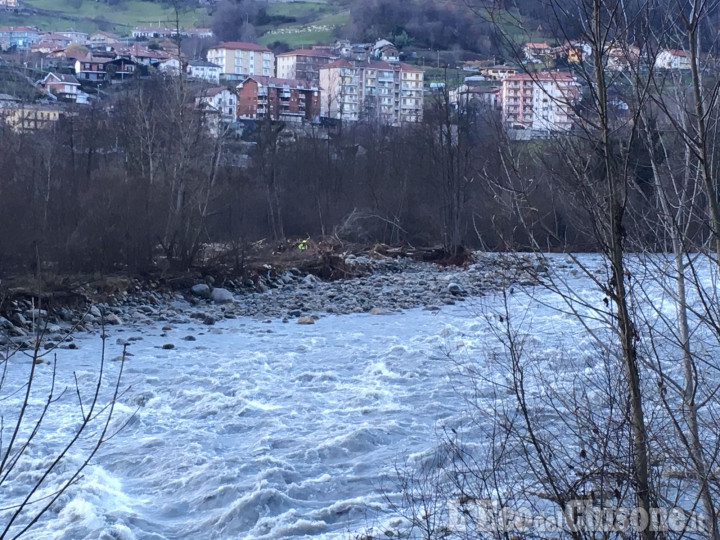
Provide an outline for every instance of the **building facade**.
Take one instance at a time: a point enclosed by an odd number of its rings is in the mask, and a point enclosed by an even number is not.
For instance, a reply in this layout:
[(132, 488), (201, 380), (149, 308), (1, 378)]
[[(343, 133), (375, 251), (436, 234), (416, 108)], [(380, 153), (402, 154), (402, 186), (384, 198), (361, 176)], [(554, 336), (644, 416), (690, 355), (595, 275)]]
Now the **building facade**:
[(8, 26), (5, 27), (0, 27), (0, 48), (7, 49), (13, 47), (20, 49), (29, 49), (31, 45), (41, 39), (42, 33), (37, 27), (23, 26), (16, 27)]
[(43, 79), (37, 83), (38, 87), (54, 95), (59, 99), (65, 101), (77, 102), (80, 94), (80, 84), (76, 77), (68, 74), (56, 73), (51, 72)]
[(337, 57), (332, 55), (325, 49), (301, 49), (277, 55), (277, 78), (292, 79), (311, 82), (317, 86), (319, 83), (319, 74), (320, 68), (334, 61)]
[(315, 85), (306, 81), (256, 76), (248, 78), (238, 85), (238, 117), (242, 118), (255, 119), (269, 118), (273, 120), (279, 120), (295, 122), (312, 122), (319, 118), (320, 108), (320, 101), (319, 88)]
[(663, 50), (656, 56), (655, 63), (655, 67), (660, 69), (677, 70), (687, 70), (691, 69), (690, 59), (686, 52), (682, 50), (669, 49)]
[(213, 114), (217, 115), (221, 121), (232, 122), (236, 120), (237, 116), (237, 95), (225, 87), (213, 87), (201, 91), (195, 99), (196, 107), (204, 113)]
[(219, 84), (221, 72), (221, 67), (205, 60), (190, 60), (187, 65), (187, 72), (190, 77), (203, 80), (217, 84)]
[(564, 72), (549, 71), (530, 74), (524, 73), (507, 77), (502, 82), (501, 103), (503, 121), (508, 129), (526, 129), (547, 132), (569, 131), (572, 127), (575, 119), (573, 107), (579, 96), (579, 88), (571, 73)]
[(28, 104), (17, 104), (17, 106), (3, 107), (0, 111), (0, 116), (7, 126), (17, 132), (23, 132), (40, 130), (52, 128), (62, 116), (66, 115), (67, 111), (59, 106)]
[(267, 76), (273, 76), (275, 72), (275, 56), (270, 50), (263, 46), (251, 43), (235, 42), (224, 42), (208, 50), (207, 61), (220, 66), (224, 78), (231, 80), (243, 80), (252, 75)]
[(349, 121), (366, 120), (376, 120), (387, 125), (397, 125), (407, 122), (421, 122), (423, 115), (423, 90), (424, 74), (422, 70), (404, 63), (391, 63), (380, 61), (359, 62), (341, 59), (320, 69), (321, 115), (325, 117)]

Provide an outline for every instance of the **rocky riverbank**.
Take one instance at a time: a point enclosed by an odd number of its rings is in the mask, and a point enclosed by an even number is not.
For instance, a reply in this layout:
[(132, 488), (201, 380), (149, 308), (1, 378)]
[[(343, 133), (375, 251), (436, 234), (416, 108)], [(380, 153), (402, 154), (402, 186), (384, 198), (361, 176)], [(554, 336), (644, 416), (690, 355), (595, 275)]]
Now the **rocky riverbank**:
[(344, 265), (358, 278), (323, 281), (315, 275), (294, 268), (278, 271), (268, 265), (266, 274), (242, 281), (229, 279), (217, 287), (214, 279), (209, 277), (186, 283), (178, 290), (164, 290), (152, 282), (143, 287), (138, 281), (128, 289), (99, 301), (81, 302), (77, 305), (39, 306), (31, 299), (13, 300), (4, 316), (0, 317), (0, 345), (30, 348), (37, 328), (44, 328), (45, 348), (57, 343), (64, 347), (74, 348), (70, 334), (75, 331), (97, 331), (104, 325), (142, 326), (158, 321), (174, 324), (193, 322), (212, 325), (221, 320), (246, 316), (310, 324), (326, 314), (368, 313), (381, 314), (417, 307), (431, 310), (514, 285), (533, 286), (546, 271), (545, 263), (529, 255), (476, 254), (465, 267), (444, 266), (402, 258), (374, 258), (364, 255), (349, 255), (344, 258)]

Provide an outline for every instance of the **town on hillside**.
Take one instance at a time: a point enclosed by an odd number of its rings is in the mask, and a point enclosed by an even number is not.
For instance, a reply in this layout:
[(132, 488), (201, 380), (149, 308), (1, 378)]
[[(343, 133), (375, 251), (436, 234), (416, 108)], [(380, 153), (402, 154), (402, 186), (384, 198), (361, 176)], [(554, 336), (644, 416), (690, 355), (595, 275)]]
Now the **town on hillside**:
[[(0, 27), (0, 119), (15, 132), (46, 129), (65, 115), (82, 115), (84, 108), (94, 103), (112, 108), (113, 98), (124, 83), (155, 77), (180, 77), (191, 83), (196, 110), (209, 119), (205, 124), (215, 133), (242, 133), (245, 127), (262, 119), (298, 126), (314, 125), (327, 126), (347, 122), (376, 122), (393, 127), (422, 122), (425, 108), (435, 99), (442, 96), (454, 109), (477, 106), (498, 116), (512, 141), (539, 138), (571, 131), (579, 120), (575, 111), (584, 90), (576, 71), (592, 52), (584, 42), (549, 43), (533, 42), (518, 44), (515, 62), (496, 63), (495, 59), (464, 61), (448, 67), (463, 76), (433, 82), (426, 75), (427, 66), (418, 64), (417, 58), (405, 58), (397, 46), (385, 39), (363, 44), (340, 39), (333, 45), (314, 45), (275, 54), (270, 48), (251, 42), (230, 41), (218, 42), (210, 28), (171, 28), (160, 26), (137, 26), (126, 36), (104, 31), (85, 33), (73, 30), (44, 32), (33, 26)], [(643, 53), (638, 47), (619, 44), (608, 45), (606, 69), (620, 73), (643, 63)], [(683, 50), (667, 49), (653, 56), (654, 69), (680, 71), (690, 69), (687, 54)], [(195, 58), (181, 51), (180, 42), (189, 38), (201, 44)], [(612, 104), (620, 114), (628, 108), (619, 97)]]

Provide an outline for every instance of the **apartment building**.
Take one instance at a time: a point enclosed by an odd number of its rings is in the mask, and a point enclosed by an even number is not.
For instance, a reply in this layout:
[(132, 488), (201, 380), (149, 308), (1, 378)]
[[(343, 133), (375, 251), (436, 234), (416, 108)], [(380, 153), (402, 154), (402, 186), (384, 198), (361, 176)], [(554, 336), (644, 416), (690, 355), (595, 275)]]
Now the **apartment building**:
[(501, 101), (503, 121), (508, 129), (526, 129), (547, 132), (569, 131), (576, 118), (572, 107), (579, 97), (579, 88), (571, 73), (555, 71), (548, 71), (529, 74), (523, 73), (507, 77), (502, 82)]
[(7, 48), (15, 47), (18, 49), (29, 49), (32, 44), (40, 40), (42, 36), (42, 32), (37, 27), (25, 26), (20, 26), (16, 27), (10, 26), (0, 27), (0, 48)]
[(312, 49), (300, 49), (277, 55), (277, 78), (307, 81), (317, 85), (319, 84), (319, 72), (320, 68), (338, 59), (328, 52), (327, 48), (317, 48), (313, 47)]
[(423, 114), (423, 90), (424, 72), (417, 67), (402, 63), (392, 63), (381, 61), (354, 61), (342, 59), (320, 68), (321, 116), (349, 121), (366, 120), (377, 120), (388, 125), (397, 125), (407, 122), (421, 122)]
[(52, 128), (63, 116), (70, 115), (75, 115), (75, 113), (70, 113), (62, 107), (58, 105), (18, 104), (0, 109), (0, 117), (11, 130), (18, 132), (34, 131)]
[(208, 61), (221, 67), (221, 72), (224, 78), (230, 80), (243, 80), (248, 77), (256, 75), (263, 76), (273, 76), (275, 72), (275, 55), (268, 49), (258, 44), (238, 42), (224, 42), (208, 50), (207, 59)]
[(253, 119), (269, 118), (273, 120), (279, 120), (295, 122), (314, 121), (320, 114), (320, 99), (318, 86), (310, 82), (292, 79), (257, 76), (248, 78), (237, 86), (238, 94), (238, 117)]

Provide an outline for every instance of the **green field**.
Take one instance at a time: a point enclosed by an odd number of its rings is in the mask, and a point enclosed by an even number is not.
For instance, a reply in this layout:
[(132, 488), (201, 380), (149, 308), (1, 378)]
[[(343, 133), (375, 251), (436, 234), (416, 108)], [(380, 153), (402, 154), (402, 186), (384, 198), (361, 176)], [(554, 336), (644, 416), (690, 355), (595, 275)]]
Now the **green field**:
[[(291, 24), (279, 26), (278, 28), (268, 30), (259, 40), (260, 43), (265, 45), (277, 41), (285, 42), (292, 48), (317, 44), (329, 44), (334, 41), (333, 32), (334, 28), (343, 26), (349, 22), (349, 12), (343, 11), (344, 12), (329, 13), (327, 12), (312, 22), (305, 24)], [(294, 4), (281, 4), (289, 6)]]
[(271, 15), (279, 15), (299, 18), (306, 17), (311, 17), (315, 20), (326, 14), (335, 12), (336, 10), (333, 6), (325, 3), (305, 2), (283, 2), (279, 3), (270, 4), (267, 11)]
[[(58, 17), (50, 17), (42, 15), (8, 16), (8, 24), (26, 24), (35, 25), (44, 30), (58, 30), (72, 27), (79, 30), (92, 31), (99, 29), (109, 30), (122, 34), (128, 34), (134, 26), (156, 24), (171, 26), (175, 24), (175, 14), (173, 9), (161, 4), (139, 0), (128, 0), (117, 6), (111, 6), (91, 0), (24, 0), (25, 6), (46, 10), (51, 10), (58, 13)], [(196, 26), (197, 22), (209, 24), (206, 9), (180, 10), (180, 25), (187, 27)], [(0, 14), (0, 21), (5, 22), (6, 14)]]

